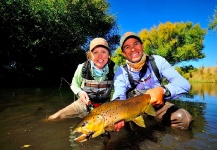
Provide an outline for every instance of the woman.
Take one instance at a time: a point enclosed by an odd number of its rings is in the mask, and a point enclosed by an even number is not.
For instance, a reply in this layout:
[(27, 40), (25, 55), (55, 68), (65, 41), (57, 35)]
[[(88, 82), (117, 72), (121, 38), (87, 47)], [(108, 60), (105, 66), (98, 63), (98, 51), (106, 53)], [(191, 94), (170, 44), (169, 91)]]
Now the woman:
[(48, 120), (55, 120), (67, 118), (78, 117), (82, 117), (86, 116), (88, 112), (88, 108), (89, 104), (93, 104), (90, 106), (95, 106), (106, 102), (110, 100), (111, 89), (113, 84), (114, 70), (115, 65), (110, 59), (110, 55), (111, 55), (108, 44), (106, 40), (102, 38), (94, 38), (90, 43), (90, 47), (87, 56), (88, 60), (81, 64), (79, 64), (72, 80), (72, 83), (70, 87), (74, 93), (74, 94), (78, 95), (79, 99), (52, 115), (48, 117)]

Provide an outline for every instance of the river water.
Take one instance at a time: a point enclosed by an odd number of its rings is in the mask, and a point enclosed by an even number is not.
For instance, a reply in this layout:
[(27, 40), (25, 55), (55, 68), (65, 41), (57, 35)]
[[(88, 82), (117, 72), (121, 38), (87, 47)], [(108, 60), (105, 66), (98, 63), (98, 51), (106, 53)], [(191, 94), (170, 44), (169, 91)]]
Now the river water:
[(35, 150), (104, 150), (143, 150), (147, 149), (154, 150), (162, 149), (169, 150), (181, 149), (194, 150), (210, 149), (211, 150), (216, 149), (217, 137), (217, 84), (209, 83), (196, 83), (192, 85), (190, 93), (181, 97), (180, 100), (172, 101), (183, 108), (187, 109), (192, 115), (194, 117), (194, 121), (190, 130), (178, 130), (167, 127), (157, 126), (155, 120), (145, 119), (147, 128), (139, 128), (133, 133), (124, 128), (119, 132), (112, 132), (110, 141), (105, 147), (103, 143), (103, 138), (100, 136), (83, 143), (76, 143), (70, 140), (75, 136), (70, 133), (70, 128), (75, 126), (81, 119), (75, 118), (52, 122), (47, 122), (46, 120), (47, 116), (53, 113), (71, 103), (75, 97), (74, 96), (69, 87), (35, 88), (22, 88), (0, 89), (0, 114), (1, 118), (0, 123), (0, 150), (18, 150), (22, 149)]

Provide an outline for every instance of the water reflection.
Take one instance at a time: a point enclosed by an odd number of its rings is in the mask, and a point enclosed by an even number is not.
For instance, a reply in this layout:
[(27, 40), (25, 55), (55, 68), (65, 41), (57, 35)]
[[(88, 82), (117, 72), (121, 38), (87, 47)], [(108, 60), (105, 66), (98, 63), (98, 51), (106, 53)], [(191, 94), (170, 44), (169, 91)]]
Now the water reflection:
[(114, 150), (119, 149), (134, 149), (138, 150), (149, 149), (159, 150), (164, 149), (216, 149), (217, 135), (217, 128), (216, 124), (217, 120), (217, 113), (216, 109), (217, 103), (217, 85), (212, 83), (206, 83), (204, 84), (197, 83), (192, 84), (192, 88), (189, 94), (180, 98), (180, 100), (174, 100), (172, 102), (183, 108), (187, 109), (192, 115), (194, 117), (194, 121), (192, 125), (192, 130), (175, 130), (171, 128), (157, 126), (155, 120), (150, 120), (146, 118), (145, 123), (146, 121), (147, 128), (138, 128), (133, 134), (126, 129), (121, 130), (121, 132), (111, 132), (111, 139), (105, 149), (100, 136), (83, 143), (75, 143), (74, 141), (70, 141), (70, 127), (73, 127), (81, 120), (77, 118), (54, 122), (46, 122), (45, 120), (47, 116), (66, 106), (72, 102), (74, 97), (69, 87), (62, 88), (59, 91), (59, 87), (49, 88), (27, 88), (23, 89), (19, 88), (15, 89), (0, 89), (0, 113), (1, 117), (0, 124), (0, 136), (5, 138), (0, 138), (1, 150), (10, 150), (19, 149), (26, 144), (32, 145), (27, 149), (36, 150), (60, 149), (69, 150), (84, 150), (95, 149), (97, 150), (110, 149)]
[(181, 101), (173, 100), (174, 101), (170, 101), (180, 107), (185, 109), (189, 111), (189, 112), (193, 117), (194, 121), (193, 121), (191, 126), (192, 126), (191, 128), (197, 132), (204, 132), (205, 127), (206, 123), (206, 120), (204, 115), (206, 108), (206, 103), (202, 102), (194, 102), (179, 100)]
[(217, 96), (217, 84), (215, 83), (191, 83), (192, 88), (191, 89), (191, 93), (195, 95), (201, 95), (199, 96), (204, 97), (205, 94), (212, 96)]

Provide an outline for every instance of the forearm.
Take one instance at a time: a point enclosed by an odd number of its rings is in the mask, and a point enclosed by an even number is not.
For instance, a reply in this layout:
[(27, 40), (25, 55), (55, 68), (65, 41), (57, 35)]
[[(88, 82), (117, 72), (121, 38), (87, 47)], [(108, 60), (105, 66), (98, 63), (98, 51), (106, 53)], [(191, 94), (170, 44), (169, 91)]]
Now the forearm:
[(82, 92), (82, 89), (81, 88), (74, 85), (71, 85), (70, 87), (73, 92), (73, 93), (77, 95), (81, 90)]
[(169, 83), (164, 86), (170, 91), (171, 96), (169, 97), (167, 97), (167, 99), (171, 98), (173, 99), (180, 96), (181, 94), (186, 93), (190, 90), (190, 85), (188, 81), (183, 77), (169, 64), (167, 60), (161, 57), (157, 56), (157, 60), (158, 60), (156, 63), (163, 77), (165, 77), (168, 82)]
[(178, 97), (182, 94), (187, 93), (190, 89), (191, 88), (190, 84), (185, 78), (181, 77), (177, 78), (179, 79), (175, 79), (170, 83), (164, 86), (167, 87), (170, 92), (171, 95), (170, 98), (174, 98), (173, 99)]

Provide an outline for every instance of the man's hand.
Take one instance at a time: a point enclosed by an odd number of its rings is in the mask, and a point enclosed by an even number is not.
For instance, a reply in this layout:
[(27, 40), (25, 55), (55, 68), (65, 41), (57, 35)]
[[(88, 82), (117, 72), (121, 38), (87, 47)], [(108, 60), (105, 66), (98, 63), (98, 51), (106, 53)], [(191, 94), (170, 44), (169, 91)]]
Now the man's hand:
[(124, 121), (119, 121), (121, 122), (116, 123), (114, 126), (115, 131), (120, 131), (120, 129), (124, 127), (125, 124)]
[(84, 104), (88, 105), (89, 100), (90, 102), (88, 95), (85, 91), (80, 91), (78, 94), (80, 99)]
[(151, 98), (150, 102), (152, 105), (157, 107), (164, 104), (164, 99), (163, 98), (164, 94), (164, 90), (163, 87), (160, 86), (158, 87), (147, 90), (148, 91), (144, 94), (150, 94)]

